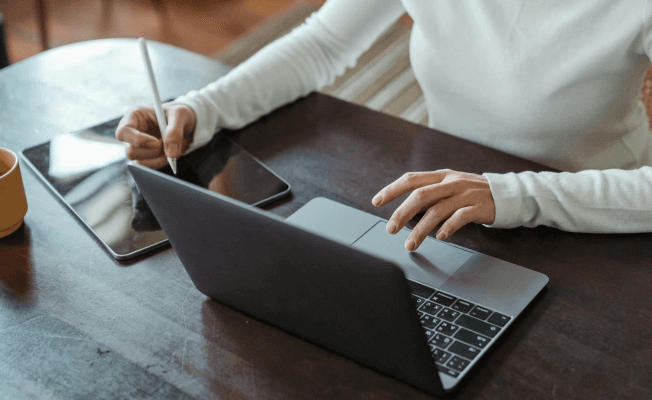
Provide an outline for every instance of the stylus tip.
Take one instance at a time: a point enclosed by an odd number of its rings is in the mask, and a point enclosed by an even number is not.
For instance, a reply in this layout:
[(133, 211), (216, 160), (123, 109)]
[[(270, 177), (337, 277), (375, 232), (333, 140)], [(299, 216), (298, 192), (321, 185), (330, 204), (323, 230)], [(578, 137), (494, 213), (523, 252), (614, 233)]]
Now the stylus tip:
[(177, 160), (176, 158), (168, 157), (167, 159), (170, 166), (175, 176), (177, 173)]

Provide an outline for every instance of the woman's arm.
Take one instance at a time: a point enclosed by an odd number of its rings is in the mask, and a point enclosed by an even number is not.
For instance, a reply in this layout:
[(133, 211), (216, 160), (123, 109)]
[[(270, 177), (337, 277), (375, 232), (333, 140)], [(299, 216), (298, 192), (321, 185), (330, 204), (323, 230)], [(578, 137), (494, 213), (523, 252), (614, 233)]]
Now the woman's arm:
[(371, 46), (376, 39), (405, 12), (399, 0), (329, 0), (303, 24), (288, 34), (265, 47), (223, 77), (198, 91), (192, 91), (170, 103), (187, 105), (195, 112), (196, 126), (190, 150), (201, 146), (209, 141), (215, 132), (221, 128), (240, 128), (277, 108), (330, 84), (349, 67), (353, 67), (358, 57)]
[(635, 170), (588, 170), (574, 173), (566, 172), (529, 172), (501, 174), (487, 173), (482, 175), (446, 170), (407, 173), (381, 190), (371, 201), (376, 206), (382, 206), (405, 194), (410, 193), (407, 199), (396, 209), (386, 225), (387, 231), (392, 234), (396, 233), (419, 212), (425, 213), (412, 231), (405, 243), (406, 250), (415, 251), (430, 232), (443, 222), (437, 233), (437, 239), (444, 240), (463, 226), (472, 222), (498, 228), (531, 227), (545, 225), (568, 231), (598, 233), (628, 233), (652, 231), (652, 167), (646, 166)]
[(564, 172), (529, 172), (502, 174), (485, 173), (484, 176), (488, 179), (495, 203), (495, 219), (491, 227), (508, 228), (519, 226), (533, 227), (539, 225), (555, 227), (566, 231), (604, 233), (646, 232), (652, 231), (652, 167), (647, 166), (634, 170), (587, 170), (574, 173)]

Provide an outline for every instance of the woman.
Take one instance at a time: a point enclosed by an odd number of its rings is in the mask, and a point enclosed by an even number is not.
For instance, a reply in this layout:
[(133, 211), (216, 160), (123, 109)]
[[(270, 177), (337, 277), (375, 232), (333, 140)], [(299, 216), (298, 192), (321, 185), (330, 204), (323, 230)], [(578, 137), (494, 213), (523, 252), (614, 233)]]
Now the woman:
[(396, 233), (418, 212), (426, 212), (405, 243), (407, 250), (415, 250), (430, 232), (444, 220), (436, 235), (441, 241), (470, 221), (500, 228), (545, 225), (578, 232), (640, 232), (652, 230), (652, 141), (645, 109), (639, 99), (643, 81), (652, 53), (652, 5), (645, 0), (588, 0), (583, 2), (516, 0), (331, 0), (292, 33), (272, 43), (224, 77), (198, 91), (193, 91), (168, 104), (168, 127), (161, 142), (152, 110), (138, 109), (124, 116), (115, 136), (129, 143), (127, 157), (156, 168), (165, 165), (165, 155), (175, 158), (208, 142), (219, 128), (240, 128), (275, 109), (331, 83), (369, 47), (379, 35), (406, 11), (414, 21), (410, 43), (410, 62), (425, 96), (430, 127), (565, 171), (559, 173), (473, 174), (448, 170), (408, 173), (383, 189), (371, 200), (375, 206), (381, 206), (410, 191), (411, 195), (396, 210), (386, 225), (389, 233)]

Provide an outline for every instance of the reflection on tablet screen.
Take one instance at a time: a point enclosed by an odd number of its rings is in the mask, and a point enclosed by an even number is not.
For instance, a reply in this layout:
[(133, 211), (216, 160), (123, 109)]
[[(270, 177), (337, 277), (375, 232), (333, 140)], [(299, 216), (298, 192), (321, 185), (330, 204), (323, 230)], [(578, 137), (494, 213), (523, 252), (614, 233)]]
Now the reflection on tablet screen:
[[(88, 129), (56, 137), (49, 142), (24, 150), (22, 156), (53, 191), (104, 245), (115, 258), (122, 259), (129, 258), (166, 243), (167, 239), (127, 171), (123, 145), (114, 137), (119, 118)], [(178, 178), (252, 205), (261, 205), (288, 194), (290, 189), (288, 184), (229, 138), (218, 134), (206, 145), (178, 159)], [(166, 166), (160, 171), (172, 175), (170, 167)]]

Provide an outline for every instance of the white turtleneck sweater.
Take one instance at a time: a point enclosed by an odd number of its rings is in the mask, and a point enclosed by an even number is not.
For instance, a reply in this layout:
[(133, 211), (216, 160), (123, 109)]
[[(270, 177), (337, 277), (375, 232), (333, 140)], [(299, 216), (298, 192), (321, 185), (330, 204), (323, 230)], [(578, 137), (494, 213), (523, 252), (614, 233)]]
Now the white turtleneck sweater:
[(429, 114), (429, 126), (566, 172), (485, 173), (495, 201), (496, 217), (492, 227), (506, 227), (547, 225), (569, 231), (590, 232), (652, 232), (652, 141), (645, 109), (640, 100), (643, 79), (652, 55), (652, 0), (428, 0), (330, 0), (298, 28), (268, 46), (212, 84), (174, 100), (193, 108), (198, 121), (191, 150), (205, 144), (221, 128), (240, 128), (283, 105), (333, 82), (392, 24), (406, 11), (414, 21), (410, 42), (410, 62), (423, 92)]

